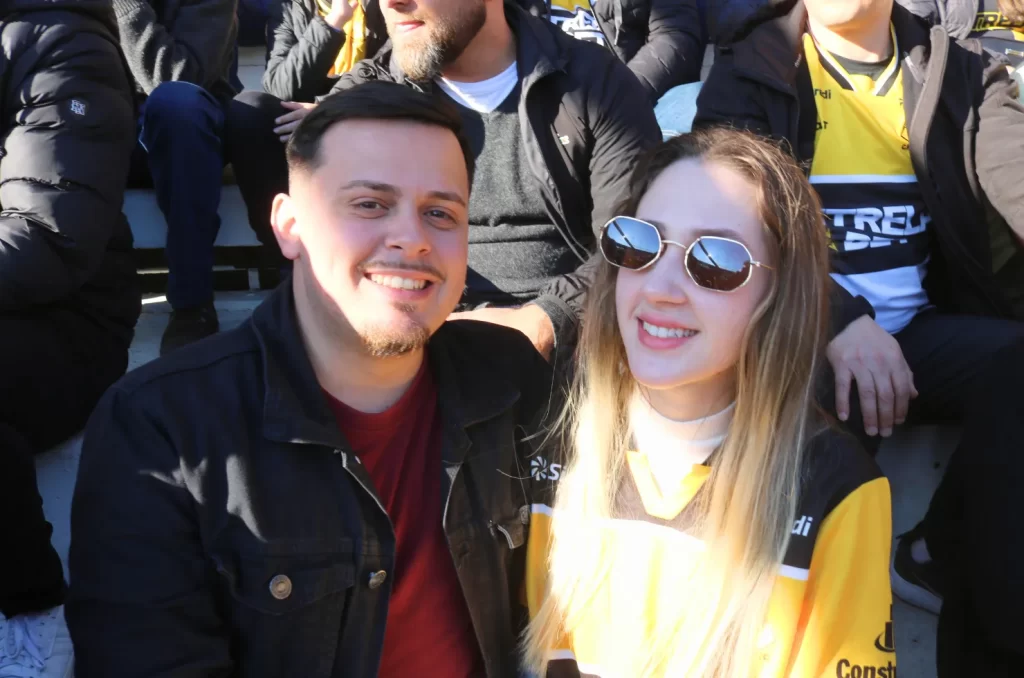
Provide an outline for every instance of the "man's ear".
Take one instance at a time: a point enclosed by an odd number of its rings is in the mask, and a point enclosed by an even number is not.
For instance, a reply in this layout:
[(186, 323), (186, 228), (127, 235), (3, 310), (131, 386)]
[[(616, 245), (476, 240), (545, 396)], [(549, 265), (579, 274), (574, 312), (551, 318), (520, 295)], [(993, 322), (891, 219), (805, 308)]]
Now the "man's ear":
[(282, 253), (288, 260), (296, 260), (300, 254), (301, 248), (300, 228), (295, 210), (296, 204), (290, 195), (282, 193), (276, 195), (273, 202), (270, 218), (274, 233)]

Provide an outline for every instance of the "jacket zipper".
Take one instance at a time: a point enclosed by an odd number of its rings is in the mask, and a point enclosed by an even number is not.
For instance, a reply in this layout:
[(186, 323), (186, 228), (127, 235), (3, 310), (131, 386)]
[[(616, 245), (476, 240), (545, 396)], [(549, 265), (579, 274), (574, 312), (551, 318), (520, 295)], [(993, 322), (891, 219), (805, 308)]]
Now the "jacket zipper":
[[(907, 123), (908, 130), (915, 130), (908, 142), (912, 150), (915, 146), (920, 149), (921, 166), (927, 177), (927, 190), (932, 193), (934, 204), (939, 205), (939, 195), (928, 164), (927, 140), (934, 118), (941, 89), (941, 82), (934, 77), (928, 78), (937, 68), (943, 76), (948, 55), (948, 41), (930, 39), (932, 51), (924, 77), (924, 82), (912, 120)], [(977, 276), (974, 267), (983, 268), (953, 230), (949, 229), (944, 240), (954, 245), (964, 259), (974, 265), (966, 267), (968, 274), (976, 286), (995, 311), (1002, 307), (991, 296), (989, 290)], [(924, 127), (912, 124), (920, 116), (926, 116)]]
[(515, 548), (513, 540), (510, 533), (507, 529), (502, 526), (491, 521), (490, 526), (492, 533), (496, 531), (501, 533), (505, 538), (508, 544), (510, 550), (514, 550)]

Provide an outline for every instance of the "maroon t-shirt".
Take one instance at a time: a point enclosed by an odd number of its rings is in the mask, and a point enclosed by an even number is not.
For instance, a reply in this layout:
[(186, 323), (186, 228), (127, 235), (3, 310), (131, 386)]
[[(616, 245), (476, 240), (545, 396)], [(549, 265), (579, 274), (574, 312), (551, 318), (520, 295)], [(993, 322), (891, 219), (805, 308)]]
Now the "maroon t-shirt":
[(361, 413), (328, 395), (340, 428), (370, 476), (395, 529), (397, 553), (395, 571), (386, 573), (393, 578), (379, 677), (384, 678), (431, 677), (458, 678), (484, 675), (483, 665), (473, 628), (442, 525), (441, 466), (441, 427), (438, 414), (436, 387), (426, 361), (403, 397), (382, 414)]

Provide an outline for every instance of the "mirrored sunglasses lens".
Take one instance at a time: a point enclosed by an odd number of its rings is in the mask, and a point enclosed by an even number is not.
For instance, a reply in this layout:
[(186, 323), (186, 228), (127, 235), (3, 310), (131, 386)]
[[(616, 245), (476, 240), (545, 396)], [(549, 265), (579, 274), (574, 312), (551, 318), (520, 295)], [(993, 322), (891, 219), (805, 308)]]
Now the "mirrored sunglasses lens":
[(687, 269), (696, 283), (702, 287), (717, 291), (731, 291), (737, 289), (746, 282), (750, 274), (750, 258), (745, 248), (739, 243), (724, 239), (705, 236), (698, 239), (690, 250), (686, 263)]
[(653, 225), (627, 217), (619, 217), (610, 222), (604, 231), (601, 240), (601, 249), (605, 258), (614, 265), (633, 270), (639, 269), (651, 263), (657, 256), (662, 245), (658, 231)]

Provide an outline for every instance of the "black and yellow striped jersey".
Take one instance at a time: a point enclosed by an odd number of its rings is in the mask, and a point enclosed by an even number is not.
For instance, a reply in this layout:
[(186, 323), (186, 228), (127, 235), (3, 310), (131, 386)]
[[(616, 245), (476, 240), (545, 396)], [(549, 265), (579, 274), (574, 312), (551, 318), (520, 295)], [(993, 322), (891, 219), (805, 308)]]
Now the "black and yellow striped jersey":
[[(877, 678), (896, 678), (896, 656), (892, 625), (889, 568), (891, 517), (889, 485), (872, 460), (842, 434), (831, 431), (816, 436), (809, 447), (796, 520), (792, 527), (789, 548), (778, 572), (755, 661), (755, 678), (827, 678), (871, 675)], [(661, 494), (642, 455), (632, 452), (614, 516), (601, 529), (611, 545), (608, 568), (626, 567), (636, 585), (629, 590), (601, 591), (594, 596), (581, 626), (564, 635), (561, 646), (551, 648), (548, 678), (587, 676), (612, 677), (602, 670), (602, 657), (616, 650), (616, 638), (609, 636), (607, 619), (630, 615), (638, 620), (632, 627), (646, 629), (659, 616), (659, 595), (677, 589), (680, 583), (673, 574), (701, 551), (698, 540), (689, 534), (694, 518), (691, 506), (711, 468), (697, 465), (674, 496)], [(532, 508), (528, 546), (525, 597), (532, 617), (539, 609), (547, 590), (551, 521), (557, 518), (550, 506), (559, 474), (543, 461), (533, 476), (535, 502)]]
[(922, 282), (926, 274), (930, 245), (930, 219), (911, 161), (904, 108), (901, 61), (893, 31), (893, 58), (877, 80), (848, 72), (837, 59), (817, 46), (810, 34), (804, 37), (805, 54), (813, 85), (818, 118), (810, 180), (821, 198), (830, 238), (833, 278), (853, 295), (865, 297), (873, 306), (878, 324), (891, 333), (901, 331), (929, 301)]

